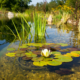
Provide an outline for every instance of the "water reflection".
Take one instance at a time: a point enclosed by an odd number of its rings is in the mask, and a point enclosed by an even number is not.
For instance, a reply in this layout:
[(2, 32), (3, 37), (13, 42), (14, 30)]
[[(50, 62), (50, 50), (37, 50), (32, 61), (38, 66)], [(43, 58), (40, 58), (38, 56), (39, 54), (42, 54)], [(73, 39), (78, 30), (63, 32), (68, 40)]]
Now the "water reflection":
[[(35, 65), (34, 67), (31, 61), (27, 61), (29, 62), (23, 60), (19, 57), (20, 58), (14, 58), (16, 57), (11, 58), (4, 55), (0, 58), (0, 80), (27, 80), (25, 79), (29, 80), (33, 80), (31, 79), (36, 80), (36, 79), (39, 80), (80, 80), (80, 59), (78, 58), (74, 58), (72, 62), (66, 63), (64, 63), (60, 66), (55, 67), (53, 66), (48, 66), (40, 67), (40, 70), (38, 66), (37, 68), (39, 69), (33, 69), (33, 67), (36, 68)], [(80, 33), (78, 31), (77, 27), (69, 25), (63, 25), (58, 28), (57, 29), (55, 25), (51, 25), (53, 26), (46, 26), (46, 32), (45, 37), (36, 38), (34, 35), (31, 41), (30, 40), (31, 39), (25, 38), (27, 39), (26, 42), (30, 41), (30, 42), (34, 42), (39, 43), (39, 42), (43, 43), (47, 42), (58, 43), (67, 43), (71, 46), (73, 47), (77, 47), (80, 48)], [(4, 46), (3, 48), (11, 43), (14, 39), (14, 37), (11, 32), (7, 27), (4, 26), (7, 25), (12, 29), (12, 31), (16, 34), (17, 34), (11, 20), (6, 20), (8, 21), (0, 21), (0, 46), (1, 48), (3, 44)], [(21, 19), (15, 18), (13, 18), (14, 21), (19, 33), (22, 34), (22, 31), (20, 23), (21, 23)], [(3, 49), (4, 52), (2, 53), (6, 53), (6, 50)], [(16, 49), (16, 47), (19, 43), (17, 45), (13, 45)], [(23, 40), (25, 39), (22, 36)], [(25, 32), (25, 36), (27, 35)], [(18, 39), (19, 38), (15, 39), (18, 40)]]

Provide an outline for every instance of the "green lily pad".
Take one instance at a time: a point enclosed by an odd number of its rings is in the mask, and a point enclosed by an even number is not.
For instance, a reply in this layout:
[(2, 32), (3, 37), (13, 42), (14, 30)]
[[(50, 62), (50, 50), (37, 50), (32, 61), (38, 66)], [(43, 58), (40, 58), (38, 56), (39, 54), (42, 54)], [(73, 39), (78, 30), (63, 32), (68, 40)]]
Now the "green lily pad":
[(41, 62), (33, 62), (33, 65), (38, 66), (43, 66), (47, 65), (47, 62), (43, 61), (39, 61)]
[(54, 52), (51, 52), (51, 54), (57, 55), (61, 55), (61, 52), (56, 51), (52, 51)]
[(48, 61), (48, 63), (47, 61), (48, 65), (54, 66), (58, 66), (62, 64), (63, 63), (55, 60), (52, 61)]
[(17, 50), (14, 48), (9, 48), (6, 50), (11, 51)]
[(58, 59), (54, 59), (57, 61), (64, 62), (71, 62), (73, 59), (70, 57), (68, 56), (58, 55), (55, 57), (53, 57)]
[(44, 61), (50, 61), (54, 58), (48, 58), (44, 57), (43, 60)]
[(23, 45), (18, 48), (27, 48), (29, 46)]
[(58, 51), (64, 52), (68, 52), (70, 50), (68, 49), (63, 49)]
[(18, 57), (22, 57), (26, 55), (23, 53), (16, 53), (15, 56)]
[(67, 46), (68, 46), (68, 44), (62, 43), (56, 43), (59, 45), (64, 46), (62, 47)]
[(12, 57), (16, 57), (15, 56), (16, 53), (10, 53), (10, 52), (5, 55), (7, 56)]
[(36, 57), (38, 55), (31, 53), (33, 52), (28, 52), (30, 53), (26, 53), (24, 54), (28, 57)]
[(43, 57), (34, 57), (33, 56), (32, 61), (37, 61), (35, 62), (39, 61), (42, 61), (43, 59)]
[(75, 53), (80, 54), (80, 51), (73, 51), (70, 53)]
[(37, 48), (33, 46), (34, 47), (27, 47), (27, 50), (33, 50)]

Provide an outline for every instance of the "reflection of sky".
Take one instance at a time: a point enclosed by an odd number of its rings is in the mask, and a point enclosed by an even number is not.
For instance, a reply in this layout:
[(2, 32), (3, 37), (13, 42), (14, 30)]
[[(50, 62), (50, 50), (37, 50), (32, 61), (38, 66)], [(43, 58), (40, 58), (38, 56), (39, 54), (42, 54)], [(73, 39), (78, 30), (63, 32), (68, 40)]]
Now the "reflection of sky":
[(30, 2), (30, 5), (34, 4), (34, 6), (37, 2), (41, 2), (45, 1), (50, 2), (52, 0), (32, 0), (32, 2)]
[(0, 40), (0, 51), (5, 47), (8, 45), (10, 44), (5, 42), (7, 41), (5, 40)]
[[(64, 32), (61, 30), (61, 32), (59, 33), (56, 28), (51, 28), (49, 27), (47, 29), (46, 32), (48, 34), (48, 36), (46, 35), (46, 40), (47, 42), (53, 42), (53, 43), (69, 43), (70, 42), (70, 35), (71, 35), (71, 32), (67, 33), (66, 30)], [(49, 37), (48, 37), (49, 36)]]

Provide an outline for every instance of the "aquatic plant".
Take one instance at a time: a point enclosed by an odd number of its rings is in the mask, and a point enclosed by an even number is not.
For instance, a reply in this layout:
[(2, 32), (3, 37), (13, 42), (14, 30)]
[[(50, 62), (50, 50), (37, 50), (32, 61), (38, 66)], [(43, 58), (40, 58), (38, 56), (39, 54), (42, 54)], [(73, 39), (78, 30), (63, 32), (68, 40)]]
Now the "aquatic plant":
[(40, 37), (46, 36), (45, 35), (46, 22), (45, 16), (43, 17), (38, 13), (34, 13), (34, 24), (35, 36)]
[(51, 54), (50, 55), (50, 50), (46, 49), (44, 49), (43, 51), (42, 49), (41, 55), (45, 57), (49, 57)]
[(78, 27), (79, 25), (78, 29), (80, 33), (80, 18), (79, 20)]
[(25, 41), (29, 42), (30, 41), (29, 38), (32, 39), (31, 28), (31, 26), (26, 20), (23, 16), (22, 14), (21, 17), (21, 23), (20, 24), (22, 28), (20, 32), (18, 31), (17, 27), (12, 19), (12, 22), (14, 26), (19, 40), (23, 42), (21, 43), (25, 43)]
[[(74, 59), (71, 57), (79, 57), (80, 55), (80, 51), (70, 51), (71, 49), (72, 48), (68, 49), (70, 48), (64, 49), (64, 52), (66, 52), (66, 54), (61, 54), (61, 50), (55, 51), (51, 51), (50, 53), (50, 51), (52, 48), (52, 46), (63, 47), (69, 46), (67, 44), (61, 43), (56, 43), (58, 44), (52, 43), (27, 43), (29, 44), (24, 44), (21, 46), (20, 47), (18, 50), (16, 50), (13, 48), (9, 48), (6, 50), (11, 51), (7, 53), (6, 56), (11, 57), (20, 57), (24, 60), (28, 60), (33, 61), (33, 65), (38, 66), (45, 66), (49, 65), (54, 66), (58, 66), (62, 64), (64, 62), (70, 62)], [(47, 47), (51, 49), (49, 50), (46, 48), (44, 49), (44, 45), (45, 47), (49, 46), (50, 47)], [(42, 53), (43, 56), (41, 56)], [(38, 46), (38, 50), (37, 48)], [(42, 47), (43, 49), (41, 49)], [(67, 50), (69, 51), (66, 51)]]

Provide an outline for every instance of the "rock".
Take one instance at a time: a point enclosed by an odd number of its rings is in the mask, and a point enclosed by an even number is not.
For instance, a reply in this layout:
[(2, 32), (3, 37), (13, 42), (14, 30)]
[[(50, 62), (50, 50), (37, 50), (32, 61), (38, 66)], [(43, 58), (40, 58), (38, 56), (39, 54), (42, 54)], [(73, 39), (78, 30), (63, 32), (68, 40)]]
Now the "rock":
[(48, 20), (47, 19), (48, 24), (52, 24), (52, 15), (49, 15)]
[(10, 20), (11, 19), (14, 17), (14, 14), (11, 12), (8, 12), (7, 16)]

